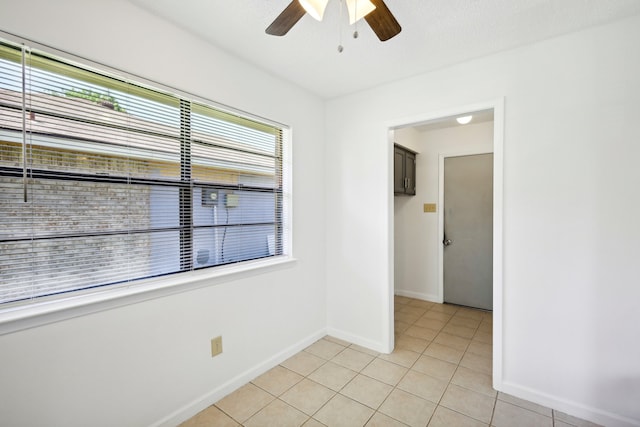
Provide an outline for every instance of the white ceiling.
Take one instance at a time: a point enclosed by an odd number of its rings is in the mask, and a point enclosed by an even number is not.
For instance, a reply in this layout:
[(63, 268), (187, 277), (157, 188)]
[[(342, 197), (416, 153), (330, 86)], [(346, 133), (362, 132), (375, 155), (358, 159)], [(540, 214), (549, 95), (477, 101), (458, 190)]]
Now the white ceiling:
[[(269, 72), (292, 82), (324, 98), (333, 98), (478, 57), (640, 13), (640, 0), (384, 0), (403, 28), (402, 33), (386, 42), (380, 42), (364, 20), (358, 23), (360, 37), (353, 40), (346, 16), (339, 20), (339, 0), (330, 0), (323, 22), (316, 21), (308, 15), (303, 17), (285, 37), (268, 36), (264, 30), (292, 0), (128, 0), (168, 20), (213, 44)], [(344, 51), (338, 54), (339, 34), (342, 27)]]

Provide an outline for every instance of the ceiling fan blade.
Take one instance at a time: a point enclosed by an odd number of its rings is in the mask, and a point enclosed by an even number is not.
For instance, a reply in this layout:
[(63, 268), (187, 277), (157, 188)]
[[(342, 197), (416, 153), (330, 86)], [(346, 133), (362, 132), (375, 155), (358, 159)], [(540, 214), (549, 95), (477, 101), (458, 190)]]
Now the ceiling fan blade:
[(364, 18), (380, 40), (385, 41), (395, 36), (401, 32), (401, 26), (386, 5), (383, 0), (370, 0), (376, 7), (376, 9), (364, 17)]
[(297, 0), (293, 0), (271, 24), (265, 31), (268, 34), (276, 36), (283, 36), (307, 13)]

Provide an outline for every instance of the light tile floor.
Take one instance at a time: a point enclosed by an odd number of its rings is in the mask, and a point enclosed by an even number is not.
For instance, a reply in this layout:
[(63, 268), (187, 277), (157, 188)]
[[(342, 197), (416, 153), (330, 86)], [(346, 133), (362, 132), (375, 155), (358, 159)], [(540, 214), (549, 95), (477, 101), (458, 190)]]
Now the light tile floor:
[(270, 427), (302, 426), (371, 426), (470, 426), (538, 426), (559, 427), (596, 425), (496, 391), (492, 387), (492, 313), (444, 304), (438, 304), (395, 296), (395, 318), (396, 348), (392, 354), (386, 355), (328, 336), (315, 343), (183, 423), (181, 427), (227, 426)]

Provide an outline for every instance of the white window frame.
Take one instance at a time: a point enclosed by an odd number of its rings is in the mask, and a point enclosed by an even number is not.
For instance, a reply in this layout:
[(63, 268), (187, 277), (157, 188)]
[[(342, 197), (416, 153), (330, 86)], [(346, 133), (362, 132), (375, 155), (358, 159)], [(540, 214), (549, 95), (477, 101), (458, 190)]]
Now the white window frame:
[(292, 150), (291, 146), (292, 130), (289, 126), (261, 117), (134, 75), (41, 44), (0, 31), (0, 37), (11, 42), (26, 45), (69, 62), (128, 81), (133, 81), (158, 90), (262, 122), (275, 125), (282, 129), (282, 199), (283, 255), (275, 256), (197, 270), (177, 273), (166, 276), (136, 280), (132, 282), (42, 297), (22, 303), (10, 303), (5, 306), (0, 306), (0, 335), (6, 334), (115, 308), (198, 289), (262, 274), (267, 274), (296, 262), (293, 256), (292, 239)]

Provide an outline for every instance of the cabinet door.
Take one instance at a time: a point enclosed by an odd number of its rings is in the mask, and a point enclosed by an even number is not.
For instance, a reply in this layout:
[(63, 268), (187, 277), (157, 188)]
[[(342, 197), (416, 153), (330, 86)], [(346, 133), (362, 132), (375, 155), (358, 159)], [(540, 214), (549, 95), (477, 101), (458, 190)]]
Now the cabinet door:
[(405, 151), (394, 146), (394, 193), (396, 194), (400, 193), (401, 194), (405, 192)]
[(404, 173), (406, 180), (405, 194), (412, 195), (416, 195), (416, 170), (415, 166), (416, 162), (415, 154), (406, 151), (405, 160), (405, 173)]

